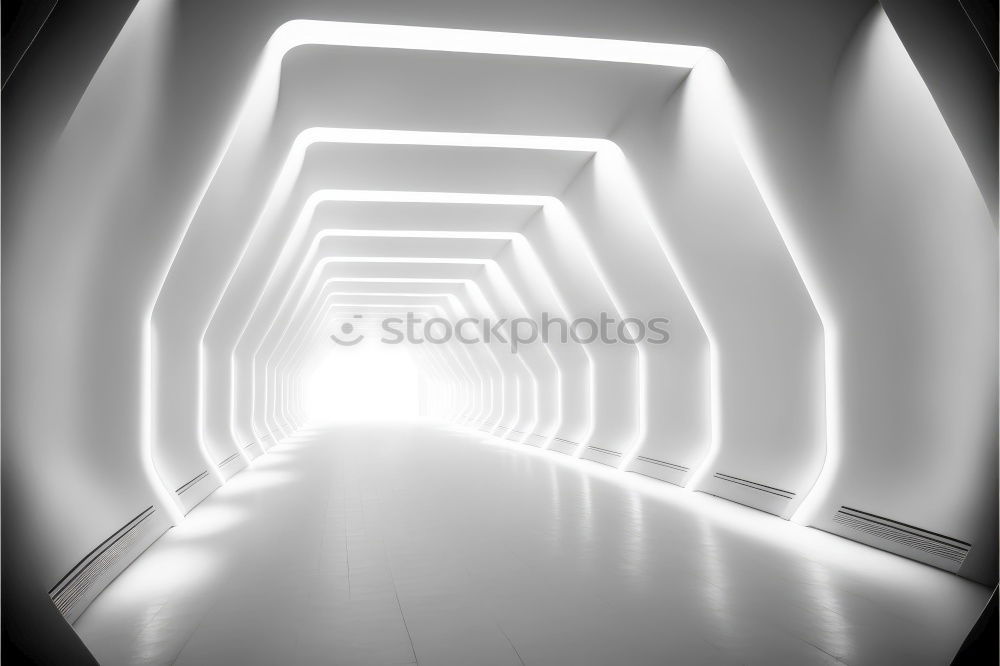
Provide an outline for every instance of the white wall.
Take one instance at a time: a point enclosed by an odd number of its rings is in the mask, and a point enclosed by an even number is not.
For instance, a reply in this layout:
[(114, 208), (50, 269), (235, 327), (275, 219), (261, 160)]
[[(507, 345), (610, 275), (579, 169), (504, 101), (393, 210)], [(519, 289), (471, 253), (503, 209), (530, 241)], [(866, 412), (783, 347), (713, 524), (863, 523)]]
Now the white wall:
[(986, 581), (995, 573), (997, 369), (997, 233), (970, 172), (931, 97), (883, 13), (875, 11), (867, 19), (843, 59), (833, 97), (831, 148), (834, 165), (834, 199), (821, 239), (826, 256), (822, 266), (828, 296), (837, 314), (836, 349), (837, 459), (826, 470), (806, 515), (810, 523), (835, 532), (845, 531), (830, 521), (839, 506), (848, 505), (974, 544), (962, 573)]

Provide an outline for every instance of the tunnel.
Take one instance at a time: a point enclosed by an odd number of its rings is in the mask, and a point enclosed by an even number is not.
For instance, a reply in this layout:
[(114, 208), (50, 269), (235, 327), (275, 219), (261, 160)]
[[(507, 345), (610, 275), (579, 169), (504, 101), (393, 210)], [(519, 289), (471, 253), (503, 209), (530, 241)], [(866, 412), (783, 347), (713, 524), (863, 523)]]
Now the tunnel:
[(371, 2), (352, 0), (26, 0), (3, 3), (2, 217), (3, 361), (2, 440), (3, 658), (14, 664), (371, 664), (478, 665), (913, 664), (995, 663), (998, 518), (998, 260), (996, 3), (941, 0), (438, 0)]

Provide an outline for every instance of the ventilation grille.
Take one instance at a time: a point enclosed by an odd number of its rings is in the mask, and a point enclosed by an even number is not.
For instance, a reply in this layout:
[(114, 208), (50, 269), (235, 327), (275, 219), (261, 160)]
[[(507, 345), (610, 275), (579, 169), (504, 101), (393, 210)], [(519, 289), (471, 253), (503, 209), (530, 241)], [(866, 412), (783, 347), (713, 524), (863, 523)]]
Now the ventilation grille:
[(643, 456), (637, 456), (637, 460), (647, 463), (665, 467), (678, 471), (684, 472), (688, 472), (689, 468), (684, 466), (660, 460)]
[(843, 505), (834, 516), (834, 521), (857, 530), (953, 561), (961, 565), (971, 549), (969, 543), (874, 514), (847, 507)]
[[(477, 427), (476, 429), (482, 432), (498, 432), (504, 430), (514, 433), (524, 435), (528, 438), (535, 438), (543, 440), (549, 439), (549, 436), (540, 433), (521, 431), (509, 426), (498, 426), (492, 430), (486, 427)], [(576, 447), (580, 447), (579, 443), (560, 437), (552, 436), (551, 441), (558, 441)], [(600, 452), (606, 452), (611, 455), (621, 455), (614, 452), (598, 449)]]
[(178, 495), (182, 494), (195, 486), (199, 482), (208, 476), (207, 471), (202, 471), (192, 479), (178, 487), (175, 491)]
[(795, 493), (785, 490), (780, 489), (737, 477), (716, 472), (713, 476), (720, 480), (739, 485), (785, 499), (789, 500), (795, 497)]
[(115, 565), (119, 557), (129, 549), (141, 536), (140, 526), (156, 512), (151, 505), (126, 524), (84, 557), (49, 591), (49, 596), (62, 615), (67, 616), (80, 598), (85, 595), (99, 577)]
[(622, 454), (618, 452), (602, 448), (595, 446), (587, 446), (587, 449), (591, 450), (596, 451), (603, 454), (615, 457), (621, 457)]
[(218, 466), (221, 467), (236, 459), (240, 452), (238, 452), (231, 455), (218, 463)]
[(522, 435), (529, 436), (538, 436), (538, 435), (517, 429), (513, 427), (500, 425), (493, 430), (496, 432), (505, 431)]

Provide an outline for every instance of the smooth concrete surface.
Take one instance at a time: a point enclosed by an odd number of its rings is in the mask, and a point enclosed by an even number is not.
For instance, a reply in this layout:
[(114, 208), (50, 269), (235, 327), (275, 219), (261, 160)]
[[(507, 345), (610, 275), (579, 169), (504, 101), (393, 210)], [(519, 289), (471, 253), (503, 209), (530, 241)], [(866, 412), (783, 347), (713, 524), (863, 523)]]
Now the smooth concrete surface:
[(948, 664), (990, 595), (987, 588), (945, 572), (728, 502), (528, 446), (504, 443), (450, 425), (357, 423), (309, 431), (279, 444), (198, 506), (107, 587), (74, 626), (101, 664), (453, 664), (457, 665), (518, 664)]

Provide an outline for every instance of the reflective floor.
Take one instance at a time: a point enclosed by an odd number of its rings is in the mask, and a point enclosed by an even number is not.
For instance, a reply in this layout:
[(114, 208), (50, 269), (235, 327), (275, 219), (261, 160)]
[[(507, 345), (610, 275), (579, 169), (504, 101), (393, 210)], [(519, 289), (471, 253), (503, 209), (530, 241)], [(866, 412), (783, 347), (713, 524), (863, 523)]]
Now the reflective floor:
[(633, 664), (948, 664), (988, 598), (987, 589), (952, 575), (718, 499), (521, 445), (499, 443), (461, 429), (427, 425), (353, 425), (306, 433), (279, 446), (202, 503), (109, 586), (75, 625), (101, 664), (408, 664), (475, 666), (510, 664), (624, 665)]

